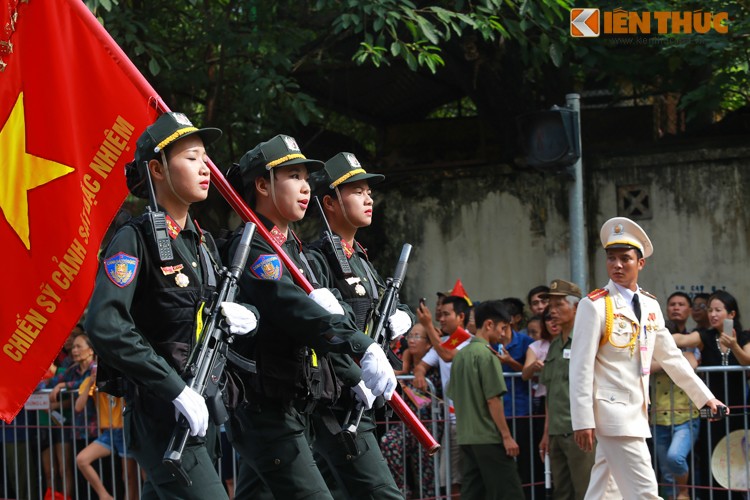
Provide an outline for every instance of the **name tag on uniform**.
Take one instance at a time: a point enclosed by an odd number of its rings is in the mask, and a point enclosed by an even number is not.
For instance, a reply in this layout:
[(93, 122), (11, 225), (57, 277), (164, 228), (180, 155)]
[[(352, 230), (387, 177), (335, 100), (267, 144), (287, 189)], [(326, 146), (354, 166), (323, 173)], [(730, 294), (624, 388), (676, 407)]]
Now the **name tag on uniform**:
[(564, 349), (563, 350), (563, 359), (570, 359), (571, 357), (571, 350), (570, 348), (566, 348)]

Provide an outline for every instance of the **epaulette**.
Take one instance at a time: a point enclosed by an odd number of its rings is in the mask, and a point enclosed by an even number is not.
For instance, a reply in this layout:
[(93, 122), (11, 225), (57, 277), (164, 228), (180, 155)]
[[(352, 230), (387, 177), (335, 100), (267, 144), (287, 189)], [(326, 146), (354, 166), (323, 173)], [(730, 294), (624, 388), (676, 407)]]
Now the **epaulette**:
[(655, 300), (657, 300), (656, 296), (640, 288), (639, 293), (644, 295)]
[(608, 290), (604, 288), (600, 288), (594, 290), (587, 295), (588, 298), (592, 301), (594, 301), (606, 296), (610, 293), (609, 292)]

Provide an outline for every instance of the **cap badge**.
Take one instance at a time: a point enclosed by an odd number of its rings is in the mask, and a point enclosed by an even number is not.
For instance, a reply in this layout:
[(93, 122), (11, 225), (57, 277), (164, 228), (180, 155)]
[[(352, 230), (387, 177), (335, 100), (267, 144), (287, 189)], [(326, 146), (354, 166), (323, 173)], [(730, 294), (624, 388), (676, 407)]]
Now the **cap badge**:
[(558, 285), (559, 284), (555, 281), (551, 283), (550, 288), (552, 290), (556, 290)]
[(187, 126), (192, 127), (193, 125), (184, 113), (174, 113), (173, 116), (176, 122), (184, 126)]
[(617, 234), (621, 234), (624, 230), (624, 228), (622, 224), (616, 224), (614, 227), (614, 233)]
[(300, 151), (300, 149), (295, 139), (289, 136), (283, 136), (283, 139), (288, 149), (294, 151)]
[(361, 168), (361, 165), (355, 156), (355, 155), (348, 153), (344, 155), (347, 161), (350, 165), (351, 166), (355, 168)]

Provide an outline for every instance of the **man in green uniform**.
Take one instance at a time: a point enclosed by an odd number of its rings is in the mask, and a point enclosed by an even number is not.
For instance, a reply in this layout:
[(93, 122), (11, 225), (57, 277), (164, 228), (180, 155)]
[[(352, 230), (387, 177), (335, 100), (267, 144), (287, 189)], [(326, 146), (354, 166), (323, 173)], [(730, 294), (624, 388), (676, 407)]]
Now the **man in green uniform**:
[[(217, 455), (218, 433), (209, 416), (204, 398), (185, 384), (182, 375), (204, 320), (204, 306), (216, 287), (218, 260), (213, 239), (187, 216), (190, 204), (206, 199), (210, 182), (205, 146), (221, 135), (219, 129), (196, 129), (182, 113), (165, 113), (138, 138), (135, 159), (127, 168), (128, 187), (135, 196), (147, 198), (146, 168), (152, 179), (159, 208), (166, 213), (167, 231), (154, 234), (151, 223), (152, 214), (145, 214), (120, 228), (103, 254), (85, 326), (100, 361), (126, 375), (127, 387), (124, 420), (127, 447), (148, 475), (141, 498), (208, 499), (228, 498), (213, 463)], [(175, 427), (177, 414), (183, 414), (189, 423), (191, 436), (183, 453), (183, 466), (193, 482), (189, 488), (175, 479), (161, 461)], [(247, 333), (255, 329), (256, 317), (248, 310), (233, 303), (223, 303), (220, 309), (235, 333)], [(165, 247), (171, 249), (171, 257), (164, 254)]]
[[(361, 379), (372, 394), (390, 399), (396, 386), (395, 376), (382, 349), (356, 327), (333, 294), (326, 288), (315, 289), (309, 296), (297, 286), (271, 246), (260, 238), (255, 237), (246, 269), (240, 280), (240, 300), (256, 305), (263, 315), (257, 335), (237, 347), (240, 352), (257, 362), (257, 373), (243, 377), (249, 401), (235, 411), (228, 428), (230, 440), (243, 458), (236, 493), (240, 498), (332, 498), (315, 462), (306, 435), (309, 414), (317, 404), (331, 404), (336, 401), (340, 389), (324, 353), (337, 352), (361, 358)], [(252, 148), (227, 174), (227, 178), (242, 195), (300, 271), (312, 281), (319, 272), (302, 251), (301, 243), (289, 228), (290, 223), (301, 220), (311, 199), (307, 172), (322, 169), (322, 162), (305, 158), (293, 137), (279, 135)], [(230, 248), (230, 256), (237, 242), (235, 237)]]
[(446, 393), (453, 401), (456, 416), (457, 438), (461, 455), (462, 470), (461, 499), (466, 500), (502, 499), (515, 500), (524, 498), (515, 458), (519, 453), (519, 446), (513, 438), (504, 415), (502, 396), (507, 390), (500, 361), (490, 347), (491, 343), (498, 343), (505, 330), (510, 328), (511, 317), (501, 301), (494, 300), (482, 302), (475, 309), (477, 332), (468, 345), (456, 353), (452, 361), (450, 382)]
[(544, 384), (547, 390), (545, 424), (545, 430), (539, 448), (542, 459), (549, 453), (555, 500), (582, 500), (586, 493), (595, 457), (595, 451), (584, 452), (577, 445), (574, 439), (571, 420), (569, 390), (569, 376), (570, 352), (577, 305), (582, 296), (580, 288), (576, 285), (564, 280), (558, 279), (551, 282), (549, 292), (542, 296), (549, 300), (549, 316), (561, 327), (561, 334), (552, 340), (540, 377), (540, 383)]
[[(353, 312), (358, 329), (369, 332), (373, 326), (373, 312), (386, 286), (368, 259), (367, 251), (355, 240), (357, 229), (371, 225), (373, 206), (371, 186), (383, 180), (385, 176), (367, 173), (352, 153), (342, 152), (327, 161), (323, 170), (313, 174), (313, 192), (319, 199), (332, 233), (340, 238), (339, 257), (325, 236), (312, 245), (324, 271), (320, 284), (330, 288), (336, 288)], [(334, 407), (318, 405), (313, 413), (315, 458), (332, 492), (342, 492), (336, 497), (357, 498), (403, 498), (396, 485), (381, 452), (375, 430), (374, 412), (371, 408), (373, 398), (366, 387), (359, 380), (359, 369), (348, 355), (330, 354), (330, 358), (337, 376), (343, 387), (342, 396)], [(342, 425), (350, 412), (355, 414), (355, 396), (366, 408), (356, 432), (356, 444), (353, 450), (341, 444)], [(388, 322), (391, 340), (406, 333), (414, 322), (406, 305), (400, 305)], [(349, 268), (339, 262), (338, 258), (345, 258)]]

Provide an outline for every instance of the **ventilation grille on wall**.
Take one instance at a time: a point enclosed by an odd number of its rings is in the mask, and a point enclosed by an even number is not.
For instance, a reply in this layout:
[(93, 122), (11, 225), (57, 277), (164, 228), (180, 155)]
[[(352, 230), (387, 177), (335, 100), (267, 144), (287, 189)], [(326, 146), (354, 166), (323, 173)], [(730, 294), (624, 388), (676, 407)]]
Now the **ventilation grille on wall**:
[(652, 219), (652, 212), (650, 190), (650, 185), (627, 185), (617, 187), (618, 216), (628, 217), (633, 220)]

